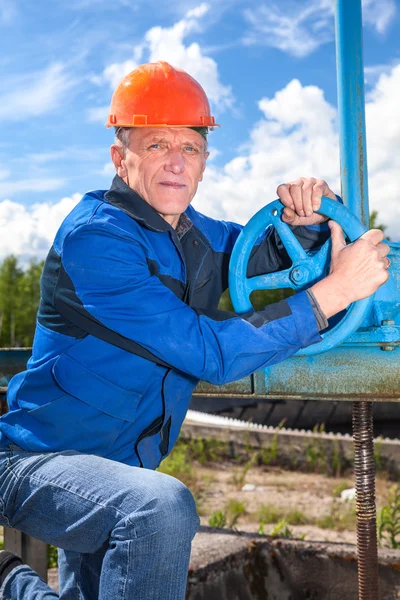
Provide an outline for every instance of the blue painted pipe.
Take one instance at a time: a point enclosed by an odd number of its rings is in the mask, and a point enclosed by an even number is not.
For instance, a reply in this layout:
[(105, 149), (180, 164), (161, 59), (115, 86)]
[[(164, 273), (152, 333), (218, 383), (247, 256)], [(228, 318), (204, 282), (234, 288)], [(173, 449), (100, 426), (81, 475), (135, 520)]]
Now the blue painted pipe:
[(369, 222), (368, 178), (367, 165), (365, 115), (363, 52), (362, 19), (361, 0), (336, 0), (335, 22), (336, 30), (336, 47), (337, 81), (340, 138), (341, 182), (343, 200), (348, 207), (368, 228)]

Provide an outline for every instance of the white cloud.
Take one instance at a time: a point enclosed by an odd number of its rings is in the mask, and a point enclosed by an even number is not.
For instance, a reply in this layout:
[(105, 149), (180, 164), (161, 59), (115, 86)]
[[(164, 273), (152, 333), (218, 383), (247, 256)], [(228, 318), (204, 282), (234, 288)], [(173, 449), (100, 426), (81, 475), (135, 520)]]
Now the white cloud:
[(88, 109), (87, 114), (88, 122), (92, 123), (96, 123), (99, 122), (103, 124), (105, 124), (107, 120), (107, 117), (109, 113), (109, 105)]
[(144, 49), (143, 44), (137, 44), (133, 50), (133, 57), (122, 62), (118, 63), (113, 63), (107, 66), (100, 77), (92, 77), (92, 82), (99, 84), (108, 83), (111, 89), (114, 90), (120, 81), (130, 72), (139, 66), (143, 55)]
[(106, 163), (105, 163), (103, 167), (99, 173), (100, 174), (108, 178), (113, 177), (115, 174), (115, 168), (114, 164), (110, 161)]
[[(201, 20), (211, 8), (208, 4), (204, 3), (188, 11), (185, 17), (169, 28), (157, 26), (152, 28), (147, 31), (142, 42), (133, 49), (133, 57), (119, 63), (113, 63), (107, 66), (100, 77), (92, 78), (93, 82), (99, 84), (108, 83), (113, 90), (121, 79), (132, 70), (137, 67), (140, 62), (154, 62), (160, 60), (164, 60), (176, 67), (181, 68), (190, 73), (204, 88), (211, 102), (218, 106), (220, 111), (233, 104), (233, 96), (230, 86), (225, 86), (220, 80), (217, 63), (210, 57), (205, 55), (197, 41), (185, 46), (185, 40), (190, 34), (201, 31), (202, 27)], [(104, 107), (91, 109), (88, 114), (89, 121), (97, 121), (104, 117)]]
[(14, 122), (21, 121), (50, 112), (65, 102), (66, 93), (77, 83), (66, 71), (65, 67), (60, 62), (51, 65), (43, 71), (9, 77), (5, 76), (2, 80), (2, 91), (0, 95), (0, 104), (2, 108), (0, 114), (0, 121)]
[(395, 240), (400, 239), (400, 209), (399, 196), (400, 152), (400, 108), (398, 98), (398, 92), (400, 88), (400, 64), (392, 68), (391, 74), (382, 74), (374, 90), (370, 93), (366, 107), (370, 195), (372, 207), (380, 212), (380, 219), (388, 225), (388, 233)]
[(198, 19), (202, 17), (208, 13), (210, 8), (210, 6), (206, 3), (202, 3), (202, 4), (195, 8), (190, 10), (186, 13), (186, 18), (188, 19), (195, 18), (193, 19)]
[(26, 262), (31, 258), (41, 259), (45, 257), (53, 241), (55, 235), (63, 219), (74, 207), (81, 198), (81, 194), (76, 193), (69, 197), (63, 198), (55, 204), (47, 203), (40, 203), (27, 207), (21, 204), (8, 200), (0, 201), (0, 226), (2, 234), (0, 238), (0, 256), (4, 257), (12, 253), (20, 257), (22, 262)]
[(396, 13), (397, 9), (395, 0), (363, 0), (363, 16), (364, 22), (376, 28), (377, 32), (381, 34), (385, 33), (385, 32), (391, 23)]
[(271, 46), (298, 57), (303, 57), (311, 53), (324, 43), (331, 41), (333, 38), (331, 1), (327, 0), (312, 0), (311, 2), (289, 3), (284, 5), (271, 2), (259, 6), (255, 9), (249, 9), (245, 11), (245, 17), (252, 28), (244, 37), (243, 42), (249, 45), (258, 44)]
[[(242, 40), (245, 45), (264, 45), (273, 47), (300, 58), (309, 55), (322, 45), (334, 40), (334, 24), (333, 19), (334, 9), (332, 0), (325, 0), (297, 1), (293, 0), (285, 3), (269, 2), (261, 5), (254, 9), (248, 9), (244, 11), (245, 17), (251, 27)], [(396, 5), (395, 0), (363, 0), (363, 22), (375, 28), (378, 33), (383, 34), (391, 23), (396, 13)]]
[(17, 179), (19, 178), (5, 179), (0, 179), (0, 196), (6, 197), (11, 196), (16, 193), (27, 191), (28, 192), (44, 192), (53, 191), (61, 188), (65, 184), (65, 180), (61, 178), (43, 178), (35, 177), (37, 178)]

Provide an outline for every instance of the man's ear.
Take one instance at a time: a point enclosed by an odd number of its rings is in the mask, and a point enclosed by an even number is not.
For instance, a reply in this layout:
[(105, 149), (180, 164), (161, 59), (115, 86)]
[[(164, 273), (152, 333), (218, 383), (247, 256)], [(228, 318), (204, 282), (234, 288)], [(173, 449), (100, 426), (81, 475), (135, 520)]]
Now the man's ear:
[(123, 149), (117, 144), (113, 144), (110, 148), (111, 158), (116, 170), (116, 172), (121, 178), (125, 178), (128, 175), (125, 163), (123, 153)]
[(210, 154), (208, 151), (207, 151), (204, 156), (204, 162), (201, 173), (199, 178), (199, 182), (201, 182), (203, 180), (203, 176), (206, 166), (206, 162)]

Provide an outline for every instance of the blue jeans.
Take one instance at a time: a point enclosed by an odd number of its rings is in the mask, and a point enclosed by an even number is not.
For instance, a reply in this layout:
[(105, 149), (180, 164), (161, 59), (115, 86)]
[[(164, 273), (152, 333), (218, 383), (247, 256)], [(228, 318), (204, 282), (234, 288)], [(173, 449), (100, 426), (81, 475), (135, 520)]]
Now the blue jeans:
[(25, 565), (16, 568), (7, 576), (0, 590), (1, 600), (139, 600), (184, 600), (191, 543), (199, 524), (192, 495), (182, 483), (172, 477), (156, 472), (129, 466), (93, 455), (86, 455), (73, 451), (50, 453), (30, 453), (12, 445), (0, 450), (0, 525), (11, 526), (59, 548), (59, 570), (60, 596), (44, 582), (31, 568)]

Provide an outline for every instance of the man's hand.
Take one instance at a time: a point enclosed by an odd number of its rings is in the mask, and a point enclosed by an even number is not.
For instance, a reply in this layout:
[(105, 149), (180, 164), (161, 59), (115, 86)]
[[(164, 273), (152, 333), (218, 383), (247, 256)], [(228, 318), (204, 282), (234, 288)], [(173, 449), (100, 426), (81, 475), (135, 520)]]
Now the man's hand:
[(383, 243), (384, 235), (382, 231), (378, 229), (369, 230), (355, 242), (347, 245), (340, 225), (333, 221), (329, 221), (332, 242), (331, 265), (330, 274), (311, 288), (322, 310), (328, 318), (344, 309), (353, 302), (370, 296), (383, 284), (388, 280), (390, 262), (387, 256), (390, 249), (388, 245)]
[(277, 194), (285, 207), (282, 218), (283, 221), (293, 226), (302, 226), (318, 224), (326, 221), (327, 217), (318, 214), (314, 212), (320, 208), (322, 196), (326, 196), (334, 200), (338, 199), (325, 181), (313, 178), (308, 178), (302, 177), (292, 182), (279, 185), (277, 189)]

